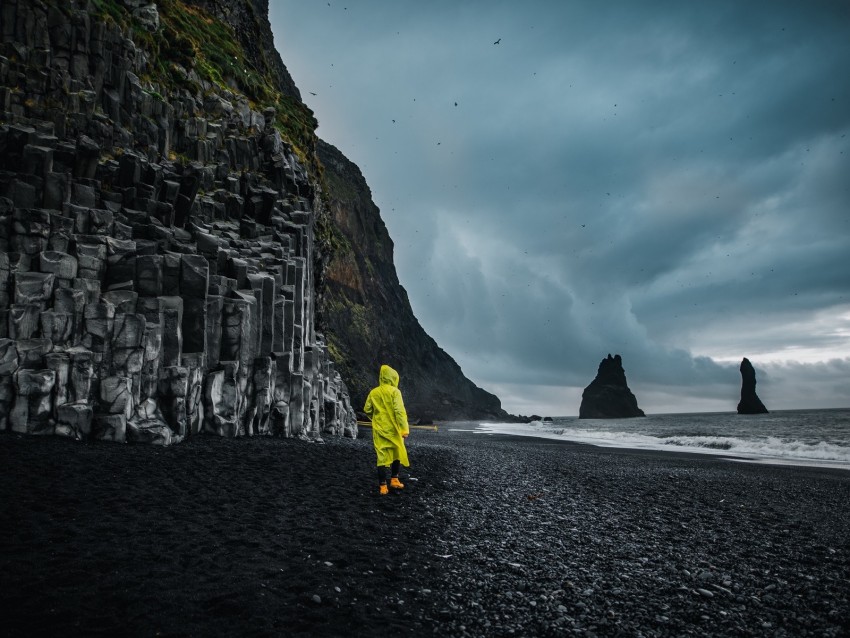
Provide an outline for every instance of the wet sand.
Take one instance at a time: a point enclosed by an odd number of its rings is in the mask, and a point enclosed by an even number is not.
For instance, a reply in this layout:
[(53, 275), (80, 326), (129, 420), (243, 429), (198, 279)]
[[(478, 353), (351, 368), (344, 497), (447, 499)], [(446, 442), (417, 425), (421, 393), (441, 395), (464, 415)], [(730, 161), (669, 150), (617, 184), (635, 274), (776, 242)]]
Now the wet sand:
[(0, 434), (0, 583), (5, 609), (1, 635), (343, 636), (718, 635), (847, 635), (850, 627), (850, 471), (757, 465), (679, 454), (626, 451), (507, 436), (487, 436), (459, 431), (468, 425), (443, 425), (438, 433), (415, 429), (408, 443), (413, 467), (401, 474), (407, 488), (384, 498), (377, 495), (372, 446), (367, 438), (310, 443), (297, 440), (196, 438), (170, 448), (98, 443), (82, 444), (60, 439)]

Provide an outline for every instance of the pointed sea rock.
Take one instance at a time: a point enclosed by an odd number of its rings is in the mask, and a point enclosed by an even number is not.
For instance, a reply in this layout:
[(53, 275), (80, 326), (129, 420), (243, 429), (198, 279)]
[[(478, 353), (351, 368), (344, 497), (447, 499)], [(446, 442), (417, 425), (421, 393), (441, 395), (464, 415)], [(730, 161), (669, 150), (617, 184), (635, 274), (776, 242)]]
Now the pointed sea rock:
[(645, 416), (644, 412), (638, 407), (636, 398), (628, 387), (620, 354), (612, 357), (609, 353), (607, 358), (603, 359), (599, 365), (597, 376), (583, 392), (579, 415), (583, 419), (600, 419), (625, 418)]
[(748, 359), (744, 357), (740, 366), (740, 370), (742, 378), (741, 399), (737, 407), (738, 414), (762, 414), (769, 412), (756, 394), (756, 378), (754, 368)]

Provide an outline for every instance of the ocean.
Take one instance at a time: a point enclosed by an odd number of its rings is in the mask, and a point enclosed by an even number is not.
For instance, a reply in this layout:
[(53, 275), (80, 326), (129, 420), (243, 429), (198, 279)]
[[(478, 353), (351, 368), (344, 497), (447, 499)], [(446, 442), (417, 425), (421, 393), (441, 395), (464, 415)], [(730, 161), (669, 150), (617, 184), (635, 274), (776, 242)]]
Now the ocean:
[(601, 420), (580, 420), (576, 417), (555, 417), (550, 421), (536, 421), (526, 424), (494, 423), (480, 423), (474, 431), (479, 434), (507, 434), (569, 441), (606, 447), (671, 451), (716, 455), (743, 461), (850, 469), (850, 409), (822, 409), (778, 411), (762, 415), (740, 415), (732, 413), (656, 414), (642, 418)]

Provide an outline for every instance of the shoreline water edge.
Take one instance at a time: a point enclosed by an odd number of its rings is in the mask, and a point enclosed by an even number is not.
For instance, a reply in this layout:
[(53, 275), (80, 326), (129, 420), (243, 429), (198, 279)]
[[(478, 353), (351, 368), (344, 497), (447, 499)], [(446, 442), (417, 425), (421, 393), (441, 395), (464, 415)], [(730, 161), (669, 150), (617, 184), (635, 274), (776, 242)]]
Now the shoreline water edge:
[(486, 422), (468, 422), (453, 426), (474, 430), (476, 434), (491, 436), (497, 434), (561, 441), (610, 448), (680, 453), (718, 457), (731, 461), (764, 464), (816, 467), (850, 470), (850, 409), (776, 411), (763, 415), (740, 415), (732, 413), (651, 414), (644, 418), (626, 419), (588, 420), (575, 417), (557, 417), (525, 424)]

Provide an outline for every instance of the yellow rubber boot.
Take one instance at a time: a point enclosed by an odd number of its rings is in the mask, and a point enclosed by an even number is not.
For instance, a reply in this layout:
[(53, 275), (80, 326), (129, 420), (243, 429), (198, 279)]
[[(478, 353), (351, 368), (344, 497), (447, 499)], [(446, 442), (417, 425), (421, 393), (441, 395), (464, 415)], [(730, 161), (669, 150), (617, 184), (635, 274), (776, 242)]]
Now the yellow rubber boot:
[(402, 489), (404, 488), (404, 484), (402, 484), (398, 478), (399, 477), (391, 477), (390, 483), (390, 487), (391, 487), (395, 489)]
[(386, 484), (382, 484), (378, 487), (380, 488), (380, 492), (379, 492), (381, 496), (388, 495), (389, 491), (389, 489), (387, 485)]

